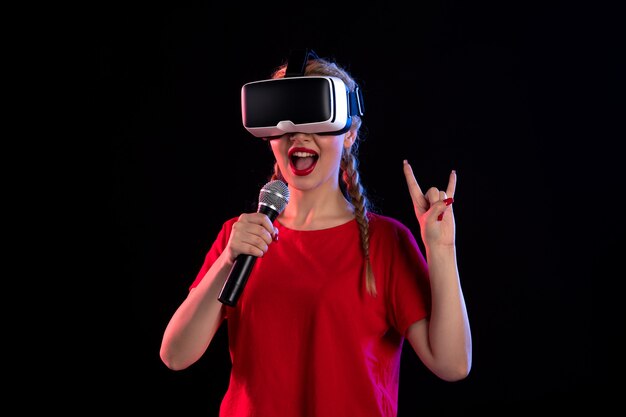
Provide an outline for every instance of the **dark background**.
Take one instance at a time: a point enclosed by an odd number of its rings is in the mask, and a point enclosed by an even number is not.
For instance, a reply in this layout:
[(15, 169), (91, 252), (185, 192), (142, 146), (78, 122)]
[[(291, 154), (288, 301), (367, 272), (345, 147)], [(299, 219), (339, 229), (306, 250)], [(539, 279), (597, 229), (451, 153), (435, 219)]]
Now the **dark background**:
[(110, 284), (130, 302), (130, 312), (122, 319), (131, 332), (122, 342), (115, 333), (106, 335), (128, 362), (112, 371), (114, 379), (103, 392), (110, 406), (123, 398), (123, 409), (139, 412), (215, 416), (228, 381), (229, 363), (225, 327), (220, 330), (203, 358), (185, 371), (170, 372), (159, 360), (160, 339), (171, 315), (184, 297), (224, 219), (256, 209), (257, 193), (272, 171), (272, 155), (266, 143), (249, 135), (241, 126), (239, 94), (242, 84), (264, 78), (287, 57), (290, 48), (307, 47), (344, 65), (359, 82), (365, 96), (365, 139), (360, 148), (360, 176), (379, 212), (400, 219), (420, 237), (402, 172), (402, 159), (410, 160), (421, 188), (445, 187), (450, 169), (459, 172), (455, 206), (459, 267), (473, 332), (474, 364), (468, 379), (457, 383), (441, 382), (426, 370), (412, 352), (405, 349), (402, 366), (399, 416), (531, 412), (596, 410), (619, 405), (618, 382), (623, 331), (617, 298), (623, 273), (617, 266), (623, 241), (620, 144), (625, 137), (618, 121), (623, 115), (622, 25), (612, 10), (577, 8), (570, 3), (488, 2), (425, 2), (406, 7), (356, 5), (257, 7), (200, 2), (194, 6), (170, 5), (130, 6), (98, 10), (96, 92), (102, 105), (95, 120), (111, 156), (107, 163), (107, 202), (116, 261)]

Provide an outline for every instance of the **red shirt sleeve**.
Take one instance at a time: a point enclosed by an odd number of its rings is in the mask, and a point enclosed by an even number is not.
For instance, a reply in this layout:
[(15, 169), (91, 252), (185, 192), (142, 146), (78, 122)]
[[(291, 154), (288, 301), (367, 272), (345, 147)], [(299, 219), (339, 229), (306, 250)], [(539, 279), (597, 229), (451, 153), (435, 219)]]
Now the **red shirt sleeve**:
[(430, 285), (427, 262), (411, 231), (404, 225), (395, 219), (388, 219), (386, 230), (382, 234), (382, 240), (377, 245), (382, 252), (385, 265), (386, 280), (384, 281), (388, 315), (388, 319), (392, 325), (402, 336), (406, 336), (406, 331), (411, 324), (430, 315), (431, 298)]
[(203, 278), (212, 265), (224, 250), (228, 242), (233, 224), (236, 222), (237, 218), (232, 218), (223, 223), (222, 227), (208, 252), (205, 257), (204, 262), (191, 286), (190, 284), (189, 290), (196, 287)]

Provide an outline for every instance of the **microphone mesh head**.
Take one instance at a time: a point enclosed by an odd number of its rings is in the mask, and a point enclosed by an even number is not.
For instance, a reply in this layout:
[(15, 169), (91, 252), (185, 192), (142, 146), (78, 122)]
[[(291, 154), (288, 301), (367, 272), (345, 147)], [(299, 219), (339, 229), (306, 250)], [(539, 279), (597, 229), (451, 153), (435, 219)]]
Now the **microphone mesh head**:
[(268, 206), (280, 214), (286, 206), (289, 200), (289, 190), (287, 185), (282, 180), (274, 180), (265, 184), (262, 188), (259, 195), (259, 207), (264, 206)]

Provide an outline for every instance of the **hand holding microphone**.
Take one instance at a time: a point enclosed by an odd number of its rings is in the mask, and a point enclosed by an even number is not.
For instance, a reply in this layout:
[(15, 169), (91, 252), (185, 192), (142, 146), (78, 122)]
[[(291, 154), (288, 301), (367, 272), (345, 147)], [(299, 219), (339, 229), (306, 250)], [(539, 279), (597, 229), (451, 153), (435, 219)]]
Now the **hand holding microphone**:
[[(219, 301), (226, 305), (235, 306), (244, 288), (253, 267), (257, 259), (255, 255), (241, 254), (235, 260), (232, 268), (218, 297)], [(263, 186), (260, 192), (257, 212), (265, 214), (272, 223), (276, 218), (285, 208), (289, 200), (289, 190), (286, 184), (279, 180), (275, 180), (269, 182)]]

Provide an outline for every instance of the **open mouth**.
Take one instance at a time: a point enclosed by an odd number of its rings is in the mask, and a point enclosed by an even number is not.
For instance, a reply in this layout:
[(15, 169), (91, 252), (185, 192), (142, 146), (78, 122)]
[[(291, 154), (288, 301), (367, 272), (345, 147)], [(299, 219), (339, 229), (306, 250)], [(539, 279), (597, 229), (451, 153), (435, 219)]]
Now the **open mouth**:
[(318, 154), (310, 150), (302, 148), (292, 148), (289, 153), (290, 163), (290, 167), (292, 171), (295, 175), (302, 176), (310, 174), (314, 169), (319, 158)]

